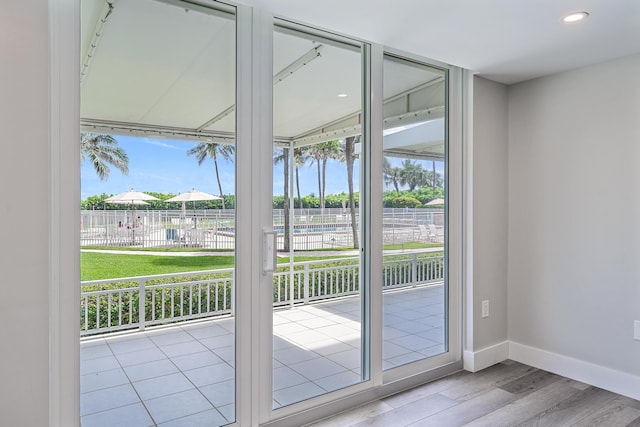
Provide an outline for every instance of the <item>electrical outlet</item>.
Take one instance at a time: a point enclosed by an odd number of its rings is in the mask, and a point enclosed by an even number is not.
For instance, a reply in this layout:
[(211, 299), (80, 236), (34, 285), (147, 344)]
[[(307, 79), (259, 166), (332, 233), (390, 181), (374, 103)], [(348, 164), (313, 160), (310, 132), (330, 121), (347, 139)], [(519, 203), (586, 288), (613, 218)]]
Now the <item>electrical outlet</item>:
[(486, 300), (482, 301), (482, 317), (485, 318), (489, 317), (489, 300)]
[(634, 321), (634, 339), (639, 340), (640, 340), (640, 322), (639, 320), (635, 320), (637, 321)]

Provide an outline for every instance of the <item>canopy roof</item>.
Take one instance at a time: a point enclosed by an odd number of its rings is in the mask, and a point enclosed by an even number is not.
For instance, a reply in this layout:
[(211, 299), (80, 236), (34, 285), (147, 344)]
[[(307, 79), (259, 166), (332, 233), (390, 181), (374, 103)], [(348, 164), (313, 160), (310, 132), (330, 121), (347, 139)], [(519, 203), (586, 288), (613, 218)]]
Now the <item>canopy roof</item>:
[[(113, 0), (83, 0), (81, 45), (82, 81), (81, 123), (83, 131), (99, 132), (112, 134), (233, 143), (235, 138), (235, 19), (232, 10), (213, 10), (191, 5), (186, 9), (173, 0), (145, 0), (135, 1)], [(277, 27), (274, 38), (274, 130), (276, 142), (306, 145), (359, 134), (361, 122), (361, 54), (358, 44), (350, 45)], [(384, 75), (384, 100), (385, 129), (432, 121), (427, 127), (444, 129), (444, 73), (439, 70), (386, 57)], [(419, 128), (413, 128), (411, 140), (403, 143), (402, 132), (394, 133), (389, 147), (404, 155), (412, 153), (414, 147), (420, 146), (420, 157), (442, 158), (442, 149), (428, 150), (429, 146), (442, 147), (444, 132), (419, 132)]]

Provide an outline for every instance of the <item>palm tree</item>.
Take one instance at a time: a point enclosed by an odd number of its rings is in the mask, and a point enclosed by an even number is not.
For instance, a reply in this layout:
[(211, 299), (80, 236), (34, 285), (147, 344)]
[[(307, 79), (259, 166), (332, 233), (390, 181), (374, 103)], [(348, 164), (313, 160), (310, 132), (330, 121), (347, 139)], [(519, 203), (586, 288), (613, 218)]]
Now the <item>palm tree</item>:
[(273, 162), (274, 164), (283, 163), (284, 175), (283, 196), (284, 228), (284, 251), (289, 253), (290, 245), (290, 235), (289, 231), (290, 217), (289, 192), (289, 148), (282, 148), (282, 151), (278, 150), (274, 155)]
[(301, 196), (299, 180), (299, 167), (305, 164), (309, 158), (309, 156), (306, 152), (302, 147), (297, 147), (299, 148), (294, 148), (295, 168), (295, 176), (297, 191), (298, 201), (299, 207), (302, 211), (303, 207)]
[(108, 163), (120, 170), (123, 174), (128, 175), (129, 170), (128, 165), (129, 160), (127, 154), (122, 148), (118, 146), (118, 142), (113, 136), (104, 134), (81, 133), (81, 163), (87, 159), (91, 162), (100, 180), (104, 180), (108, 178), (110, 171)]
[(425, 171), (423, 167), (419, 164), (409, 159), (407, 159), (402, 162), (402, 168), (400, 172), (400, 184), (408, 186), (410, 191), (416, 190), (415, 188), (423, 186), (426, 182)]
[(228, 161), (233, 162), (233, 158), (235, 153), (235, 146), (233, 145), (213, 143), (199, 143), (195, 146), (187, 151), (187, 155), (191, 155), (196, 156), (199, 165), (203, 165), (202, 164), (208, 156), (213, 160), (214, 164), (216, 177), (222, 204), (222, 209), (225, 209), (225, 202), (219, 174), (218, 161), (219, 156)]
[(340, 159), (340, 145), (337, 140), (333, 140), (311, 146), (307, 149), (312, 160), (311, 164), (316, 163), (317, 167), (320, 208), (324, 209), (325, 205), (326, 183), (326, 167), (329, 159)]
[(395, 191), (399, 193), (400, 176), (401, 168), (397, 167), (392, 167), (387, 157), (384, 157), (383, 162), (383, 176), (385, 184), (393, 184)]
[[(426, 171), (425, 178), (425, 185), (431, 187), (435, 189), (437, 187), (443, 187), (443, 180), (442, 175), (434, 171)], [(435, 175), (435, 180), (434, 178)]]
[(349, 195), (349, 203), (351, 218), (351, 223), (353, 235), (353, 246), (355, 249), (359, 249), (358, 229), (356, 222), (355, 204), (353, 174), (354, 163), (357, 156), (355, 152), (355, 145), (360, 139), (360, 135), (352, 137), (347, 137), (345, 140), (345, 144), (343, 148), (343, 153), (347, 168), (348, 187)]

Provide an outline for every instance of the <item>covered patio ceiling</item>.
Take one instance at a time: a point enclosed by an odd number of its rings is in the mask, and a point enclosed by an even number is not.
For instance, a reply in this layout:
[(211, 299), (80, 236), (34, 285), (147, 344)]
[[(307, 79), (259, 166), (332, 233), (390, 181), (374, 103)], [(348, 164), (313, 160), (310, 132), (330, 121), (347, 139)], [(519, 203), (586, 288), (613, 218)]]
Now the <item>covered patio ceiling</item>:
[[(83, 131), (134, 136), (225, 143), (235, 143), (235, 64), (236, 28), (233, 8), (215, 10), (171, 0), (83, 0), (81, 39), (81, 125)], [(361, 134), (361, 52), (357, 44), (348, 45), (276, 26), (274, 37), (274, 130), (276, 143), (303, 146)], [(384, 80), (384, 128), (397, 131), (385, 137), (385, 147), (392, 154), (441, 159), (444, 134), (444, 73), (439, 70), (389, 57), (385, 59)], [(410, 126), (427, 122), (424, 126)]]

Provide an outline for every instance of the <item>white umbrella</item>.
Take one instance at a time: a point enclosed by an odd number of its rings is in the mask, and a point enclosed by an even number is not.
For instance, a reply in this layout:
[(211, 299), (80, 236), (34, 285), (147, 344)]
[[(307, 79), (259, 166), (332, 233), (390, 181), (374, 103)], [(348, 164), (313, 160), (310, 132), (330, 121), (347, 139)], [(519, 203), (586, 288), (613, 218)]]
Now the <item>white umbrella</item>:
[(136, 191), (132, 189), (128, 191), (105, 199), (106, 202), (113, 203), (120, 203), (125, 204), (129, 203), (133, 204), (137, 201), (158, 200), (160, 199), (142, 192)]
[(434, 206), (443, 205), (445, 204), (445, 200), (441, 198), (437, 198), (425, 204), (425, 206)]
[(150, 204), (142, 200), (136, 200), (128, 201), (124, 200), (120, 201), (116, 200), (117, 201), (110, 201), (109, 203), (115, 204), (119, 204), (130, 205), (128, 204), (137, 205), (148, 205)]
[(211, 194), (199, 191), (194, 188), (191, 191), (185, 192), (178, 195), (169, 199), (165, 200), (165, 202), (182, 202), (182, 211), (184, 216), (186, 216), (186, 202), (190, 201), (193, 202), (198, 201), (217, 200), (222, 198)]
[[(131, 190), (119, 194), (105, 199), (105, 201), (109, 203), (120, 204), (131, 204), (132, 215), (131, 224), (135, 226), (136, 222), (135, 218), (136, 214), (135, 215), (134, 205), (147, 205), (146, 200), (160, 200), (155, 197), (142, 192), (136, 191), (132, 188)], [(132, 244), (136, 243), (135, 242), (135, 229), (132, 229)]]
[(197, 201), (214, 200), (222, 198), (211, 194), (199, 191), (194, 188), (190, 191), (182, 193), (172, 198), (165, 200), (167, 202), (186, 202), (191, 201), (193, 202)]

